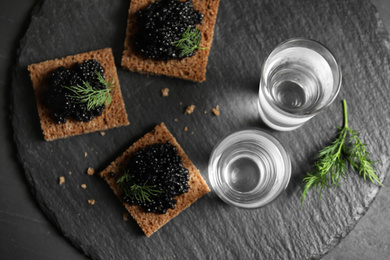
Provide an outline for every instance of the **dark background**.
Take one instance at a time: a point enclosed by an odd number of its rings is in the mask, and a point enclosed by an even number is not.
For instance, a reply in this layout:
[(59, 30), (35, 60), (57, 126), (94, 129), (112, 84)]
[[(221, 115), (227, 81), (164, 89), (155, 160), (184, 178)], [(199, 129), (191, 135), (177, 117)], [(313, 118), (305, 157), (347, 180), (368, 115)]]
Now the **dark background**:
[[(23, 171), (16, 159), (16, 152), (12, 137), (12, 130), (9, 120), (9, 101), (12, 66), (15, 61), (20, 40), (28, 26), (30, 17), (30, 13), (37, 0), (16, 0), (12, 1), (0, 1), (0, 26), (1, 30), (0, 51), (1, 94), (2, 98), (0, 113), (1, 122), (0, 135), (1, 150), (0, 198), (0, 259), (86, 259), (81, 253), (70, 245), (66, 239), (49, 223), (38, 207), (26, 184)], [(380, 192), (368, 211), (346, 238), (323, 259), (388, 259), (390, 254), (390, 209), (389, 205), (390, 195), (390, 188), (383, 188)], [(390, 30), (390, 0), (371, 0), (378, 9), (379, 15), (386, 27)], [(386, 178), (384, 183), (386, 187), (390, 187), (390, 179)]]

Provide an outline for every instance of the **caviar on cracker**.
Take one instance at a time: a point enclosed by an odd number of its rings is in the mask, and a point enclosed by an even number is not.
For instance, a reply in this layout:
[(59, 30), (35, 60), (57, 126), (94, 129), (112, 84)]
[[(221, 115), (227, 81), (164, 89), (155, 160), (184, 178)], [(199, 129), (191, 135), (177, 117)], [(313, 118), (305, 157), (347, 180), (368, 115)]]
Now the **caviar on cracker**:
[(172, 145), (168, 140), (165, 144), (157, 143), (146, 147), (137, 151), (133, 156), (125, 172), (117, 181), (122, 192), (122, 197), (123, 201), (129, 204), (139, 205), (144, 208), (145, 212), (149, 212), (166, 213), (168, 208), (174, 209), (176, 201), (175, 196), (188, 192), (189, 186), (188, 182), (189, 178), (189, 171), (183, 167), (182, 158), (178, 156), (176, 147)]
[(196, 28), (196, 24), (201, 24), (203, 16), (199, 11), (195, 11), (191, 0), (183, 2), (176, 0), (155, 1), (147, 6), (146, 9), (139, 10), (136, 14), (139, 31), (133, 38), (133, 42), (135, 47), (140, 53), (149, 58), (156, 60), (164, 60), (179, 59), (195, 55), (195, 50), (200, 49), (199, 45), (201, 38), (200, 31)]
[(95, 60), (87, 60), (82, 63), (76, 63), (73, 69), (69, 70), (64, 67), (60, 67), (52, 73), (48, 80), (49, 88), (44, 95), (44, 104), (51, 110), (54, 121), (58, 124), (65, 123), (69, 116), (76, 120), (85, 122), (90, 121), (96, 116), (100, 116), (105, 108), (105, 103), (109, 103), (111, 98), (109, 92), (112, 88), (112, 82), (107, 83), (105, 80), (104, 71), (99, 61)]

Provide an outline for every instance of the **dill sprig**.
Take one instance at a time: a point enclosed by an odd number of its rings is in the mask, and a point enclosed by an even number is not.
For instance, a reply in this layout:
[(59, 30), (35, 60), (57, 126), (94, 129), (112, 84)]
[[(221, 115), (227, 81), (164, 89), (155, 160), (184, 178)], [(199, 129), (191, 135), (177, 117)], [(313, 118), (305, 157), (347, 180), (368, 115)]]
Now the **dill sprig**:
[(187, 55), (199, 49), (208, 49), (205, 47), (200, 47), (201, 35), (200, 31), (197, 27), (192, 28), (190, 25), (183, 34), (181, 39), (177, 41), (170, 43), (173, 45), (178, 49), (182, 51), (181, 52), (179, 56), (182, 57)]
[(365, 181), (368, 177), (373, 183), (376, 182), (383, 186), (375, 172), (374, 166), (377, 161), (372, 161), (370, 158), (370, 154), (366, 149), (367, 144), (364, 144), (359, 138), (360, 134), (357, 130), (352, 130), (348, 125), (347, 105), (346, 100), (343, 100), (344, 122), (344, 128), (337, 127), (339, 131), (338, 137), (328, 146), (321, 150), (318, 154), (314, 164), (314, 168), (311, 172), (307, 173), (303, 179), (304, 184), (302, 198), (302, 204), (309, 190), (316, 187), (318, 188), (321, 196), (323, 189), (327, 187), (337, 187), (341, 178), (346, 178), (345, 171), (347, 170), (348, 162), (352, 169), (357, 171), (362, 176)]
[(159, 193), (163, 193), (164, 192), (155, 188), (157, 187), (147, 185), (147, 180), (143, 185), (139, 185), (134, 182), (134, 176), (131, 175), (129, 171), (125, 171), (123, 175), (119, 178), (118, 177), (117, 183), (119, 186), (121, 190), (125, 195), (138, 201), (143, 203), (146, 201), (150, 202), (151, 200), (150, 196), (155, 196)]
[(116, 87), (114, 82), (110, 79), (107, 83), (105, 80), (97, 71), (93, 72), (96, 74), (98, 79), (100, 83), (107, 87), (103, 89), (95, 89), (87, 82), (83, 80), (83, 85), (69, 86), (62, 86), (65, 88), (73, 92), (76, 95), (70, 96), (77, 99), (79, 103), (87, 103), (87, 110), (93, 109), (104, 104), (109, 105), (112, 99), (110, 91)]

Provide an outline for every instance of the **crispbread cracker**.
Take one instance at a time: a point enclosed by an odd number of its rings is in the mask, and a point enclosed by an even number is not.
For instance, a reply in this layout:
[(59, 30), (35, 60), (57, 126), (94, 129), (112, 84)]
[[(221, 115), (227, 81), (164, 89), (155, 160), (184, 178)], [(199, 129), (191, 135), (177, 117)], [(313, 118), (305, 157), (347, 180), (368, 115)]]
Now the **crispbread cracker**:
[[(122, 96), (113, 55), (111, 48), (108, 48), (66, 57), (59, 59), (50, 60), (34, 64), (28, 66), (35, 94), (39, 117), (44, 137), (48, 141), (96, 131), (102, 131), (111, 128), (128, 125), (129, 123)], [(81, 122), (68, 117), (66, 123), (58, 124), (52, 119), (51, 112), (43, 103), (43, 94), (47, 87), (47, 80), (49, 75), (61, 65), (68, 69), (77, 63), (82, 63), (84, 60), (95, 59), (100, 62), (105, 72), (106, 79), (112, 79), (116, 86), (111, 92), (112, 100), (110, 105), (106, 106), (101, 116), (96, 117), (92, 120), (88, 122)]]
[[(181, 212), (210, 190), (207, 184), (199, 171), (190, 160), (176, 140), (163, 123), (159, 124), (153, 130), (145, 135), (128, 148), (125, 152), (100, 173), (100, 176), (104, 178), (116, 195), (122, 202), (127, 210), (136, 221), (146, 235), (148, 237)], [(153, 213), (145, 213), (143, 209), (137, 205), (130, 205), (123, 202), (120, 189), (116, 182), (117, 179), (121, 177), (133, 154), (138, 150), (150, 145), (157, 143), (164, 143), (169, 140), (174, 147), (177, 147), (178, 155), (181, 156), (184, 168), (188, 169), (190, 178), (189, 183), (190, 187), (188, 192), (175, 197), (178, 201), (175, 205), (175, 209), (168, 209), (167, 213), (163, 214)], [(110, 173), (114, 173), (116, 177), (110, 177)]]
[(131, 0), (128, 16), (126, 36), (122, 60), (122, 66), (131, 71), (146, 74), (162, 75), (180, 78), (197, 82), (205, 81), (206, 77), (206, 68), (214, 34), (214, 30), (219, 4), (219, 0), (192, 0), (194, 9), (201, 12), (204, 16), (201, 24), (197, 26), (201, 33), (202, 38), (199, 46), (204, 47), (207, 49), (197, 50), (196, 55), (179, 60), (159, 61), (148, 59), (135, 51), (133, 46), (132, 39), (133, 35), (137, 32), (137, 27), (135, 13), (149, 4), (157, 0)]

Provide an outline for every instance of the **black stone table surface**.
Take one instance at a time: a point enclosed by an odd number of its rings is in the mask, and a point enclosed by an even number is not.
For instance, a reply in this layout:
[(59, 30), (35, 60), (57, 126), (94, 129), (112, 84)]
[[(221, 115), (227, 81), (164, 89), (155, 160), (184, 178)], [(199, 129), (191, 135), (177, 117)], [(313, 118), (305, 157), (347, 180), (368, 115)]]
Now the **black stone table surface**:
[[(377, 172), (386, 187), (390, 185), (387, 175), (389, 170), (389, 77), (390, 71), (389, 36), (379, 15), (387, 22), (390, 5), (380, 0), (373, 2), (379, 7), (380, 15), (372, 2), (347, 0), (245, 1), (221, 1), (208, 67), (206, 82), (198, 84), (171, 78), (141, 75), (122, 70), (120, 66), (129, 1), (38, 1), (16, 0), (11, 2), (1, 1), (1, 87), (2, 99), (1, 120), (0, 239), (0, 259), (83, 259), (87, 256), (96, 259), (357, 259), (388, 259), (390, 249), (389, 190), (362, 180), (360, 176), (350, 171), (338, 188), (325, 191), (320, 200), (316, 192), (311, 192), (305, 202), (304, 207), (300, 210), (300, 178), (311, 167), (317, 151), (332, 141), (336, 133), (335, 126), (343, 123), (341, 99), (346, 99), (349, 106), (350, 127), (361, 130), (363, 142), (368, 143), (372, 156), (378, 160)], [(145, 237), (133, 220), (122, 221), (123, 207), (101, 178), (86, 175), (86, 168), (92, 167), (99, 171), (138, 138), (163, 120), (208, 182), (207, 162), (211, 151), (216, 142), (228, 133), (246, 127), (259, 127), (269, 131), (283, 142), (292, 159), (292, 179), (286, 191), (273, 203), (261, 209), (243, 210), (223, 204), (212, 191), (149, 238)], [(131, 126), (106, 131), (105, 137), (95, 133), (52, 142), (43, 141), (31, 85), (26, 68), (28, 64), (112, 46), (117, 65), (119, 78)], [(291, 37), (302, 37), (315, 39), (327, 45), (337, 57), (343, 72), (343, 86), (337, 99), (329, 108), (297, 130), (283, 133), (268, 129), (261, 121), (256, 108), (260, 66), (265, 57), (280, 42)], [(185, 106), (192, 104), (197, 107), (192, 115), (184, 115)], [(209, 110), (218, 104), (222, 115), (214, 117)], [(166, 98), (161, 97), (159, 90), (168, 86), (171, 94)], [(65, 176), (66, 184), (58, 186), (59, 176)], [(88, 205), (88, 199), (96, 199), (96, 205)], [(79, 188), (82, 183), (88, 184), (86, 190)]]

